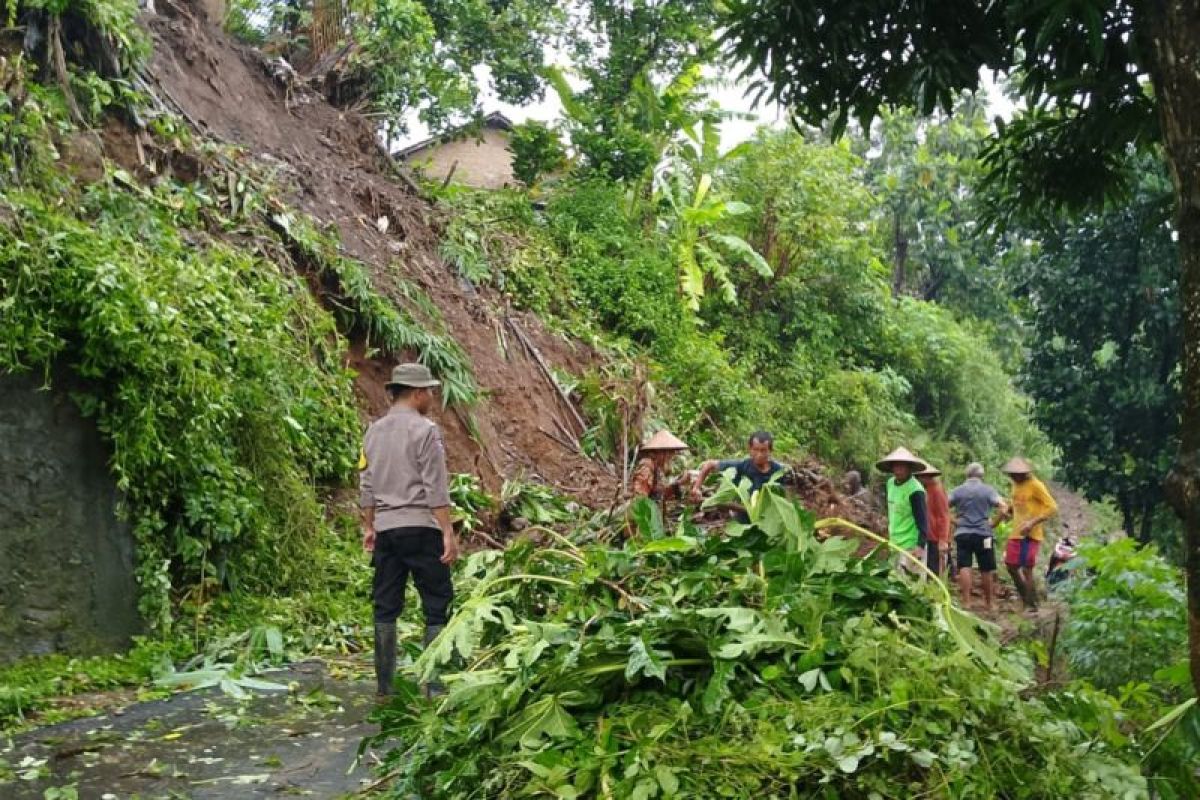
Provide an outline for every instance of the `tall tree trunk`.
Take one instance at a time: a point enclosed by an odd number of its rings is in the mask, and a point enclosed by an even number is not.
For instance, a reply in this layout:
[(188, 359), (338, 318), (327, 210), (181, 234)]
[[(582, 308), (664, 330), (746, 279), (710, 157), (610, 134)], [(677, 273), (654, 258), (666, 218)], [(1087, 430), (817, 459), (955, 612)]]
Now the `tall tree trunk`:
[(1155, 508), (1154, 504), (1144, 502), (1141, 517), (1140, 530), (1138, 534), (1138, 540), (1140, 544), (1144, 546), (1150, 544), (1153, 539), (1153, 524), (1155, 516)]
[(1133, 538), (1137, 535), (1137, 531), (1135, 521), (1134, 506), (1132, 498), (1126, 493), (1120, 493), (1117, 498), (1117, 502), (1122, 518), (1122, 526), (1126, 536)]
[(899, 210), (893, 210), (893, 274), (892, 289), (894, 298), (904, 294), (906, 281), (906, 268), (909, 243), (904, 233), (901, 222), (901, 214)]
[(1179, 240), (1183, 363), (1182, 386), (1181, 448), (1167, 485), (1169, 499), (1183, 521), (1187, 584), (1190, 671), (1196, 693), (1200, 696), (1200, 101), (1200, 0), (1145, 0), (1135, 4), (1138, 30), (1151, 55), (1150, 71), (1158, 104), (1163, 138), (1177, 195), (1177, 225)]

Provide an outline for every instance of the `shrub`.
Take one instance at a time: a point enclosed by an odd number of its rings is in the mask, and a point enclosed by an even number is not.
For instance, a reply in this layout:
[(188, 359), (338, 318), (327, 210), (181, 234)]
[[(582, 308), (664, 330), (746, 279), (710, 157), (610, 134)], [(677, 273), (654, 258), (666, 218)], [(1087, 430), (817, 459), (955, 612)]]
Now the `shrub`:
[(1132, 682), (1145, 681), (1162, 668), (1182, 663), (1186, 655), (1186, 598), (1179, 571), (1160, 556), (1153, 546), (1139, 547), (1133, 539), (1123, 538), (1108, 544), (1089, 541), (1079, 546), (1084, 568), (1077, 570), (1068, 591), (1072, 611), (1064, 634), (1064, 646), (1069, 657), (1073, 673), (1107, 690), (1114, 691)]
[(548, 211), (550, 229), (566, 261), (569, 274), (582, 302), (596, 320), (610, 330), (660, 352), (663, 341), (672, 341), (686, 314), (679, 300), (675, 269), (671, 256), (654, 237), (630, 222), (622, 212), (623, 196), (619, 186), (595, 180), (572, 185), (552, 199)]
[[(320, 581), (307, 561), (330, 535), (318, 486), (345, 484), (354, 472), (360, 428), (350, 372), (344, 366), (345, 341), (337, 323), (386, 349), (411, 348), (427, 359), (464, 401), (475, 389), (461, 352), (422, 328), (375, 292), (361, 266), (346, 259), (310, 223), (282, 212), (269, 222), (263, 188), (249, 173), (232, 182), (223, 165), (216, 186), (201, 175), (193, 185), (164, 180), (147, 187), (118, 169), (93, 184), (81, 184), (55, 165), (52, 135), (69, 127), (56, 93), (33, 85), (23, 105), (0, 98), (0, 120), (18, 136), (0, 141), (0, 163), (16, 178), (0, 188), (0, 364), (2, 371), (65, 369), (79, 379), (72, 396), (112, 446), (111, 467), (137, 538), (141, 607), (149, 622), (164, 629), (171, 623), (173, 600), (201, 605), (221, 587), (268, 594)], [(324, 310), (283, 251), (297, 252), (331, 289), (337, 315)], [(260, 245), (259, 249), (227, 241), (231, 230)], [(204, 165), (213, 154), (199, 149), (192, 154)]]
[[(1082, 563), (1066, 589), (1071, 609), (1062, 642), (1072, 673), (1079, 681), (1052, 701), (1067, 715), (1107, 738), (1114, 745), (1128, 749), (1139, 762), (1155, 796), (1175, 800), (1200, 796), (1200, 707), (1196, 706), (1188, 669), (1186, 596), (1180, 571), (1161, 557), (1154, 546), (1139, 547), (1133, 539), (1123, 538), (1107, 544), (1096, 541), (1083, 542), (1078, 552)], [(1102, 721), (1112, 713), (1123, 722), (1119, 729)], [(1112, 709), (1094, 714), (1098, 705)]]
[(566, 154), (558, 135), (555, 131), (542, 122), (532, 120), (513, 126), (508, 147), (513, 154), (513, 169), (515, 177), (527, 186), (532, 186), (543, 176), (554, 172), (562, 168), (566, 161)]

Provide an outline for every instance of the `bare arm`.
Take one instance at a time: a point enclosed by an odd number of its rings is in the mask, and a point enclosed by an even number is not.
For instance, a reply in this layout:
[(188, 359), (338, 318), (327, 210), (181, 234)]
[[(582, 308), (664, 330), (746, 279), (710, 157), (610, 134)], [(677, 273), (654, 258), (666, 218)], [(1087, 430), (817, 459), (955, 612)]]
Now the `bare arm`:
[(1013, 507), (1003, 497), (997, 496), (993, 503), (993, 507), (997, 510), (992, 520), (992, 524), (994, 528), (999, 522), (1006, 520), (1011, 519), (1013, 515)]
[(700, 466), (690, 490), (690, 495), (693, 502), (699, 502), (701, 499), (701, 489), (705, 481), (718, 466), (719, 461), (714, 459), (703, 461)]
[(362, 527), (363, 535), (362, 539), (364, 551), (373, 552), (375, 545), (376, 536), (375, 525), (375, 507), (362, 508)]
[(694, 485), (694, 489), (699, 489), (707, 479), (718, 467), (719, 461), (715, 459), (711, 459), (701, 463)]

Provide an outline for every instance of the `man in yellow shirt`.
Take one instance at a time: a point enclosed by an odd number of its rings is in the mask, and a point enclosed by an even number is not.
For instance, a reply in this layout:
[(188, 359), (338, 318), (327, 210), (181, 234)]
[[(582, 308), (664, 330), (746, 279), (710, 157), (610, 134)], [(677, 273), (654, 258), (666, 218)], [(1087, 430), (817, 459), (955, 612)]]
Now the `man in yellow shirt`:
[(1014, 457), (1002, 468), (1012, 481), (1012, 499), (1010, 515), (1013, 519), (1013, 528), (1006, 547), (1005, 563), (1027, 610), (1037, 610), (1037, 591), (1034, 573), (1038, 551), (1044, 538), (1044, 523), (1057, 514), (1057, 504), (1044, 484), (1034, 476), (1032, 466), (1022, 458)]

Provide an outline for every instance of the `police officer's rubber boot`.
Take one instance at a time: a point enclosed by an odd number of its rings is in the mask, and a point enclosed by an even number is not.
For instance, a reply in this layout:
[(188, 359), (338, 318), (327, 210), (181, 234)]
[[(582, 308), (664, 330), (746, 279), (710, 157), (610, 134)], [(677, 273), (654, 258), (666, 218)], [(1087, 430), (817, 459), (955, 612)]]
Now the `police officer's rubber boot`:
[(385, 701), (395, 692), (393, 684), (396, 666), (397, 652), (396, 623), (376, 623), (374, 628), (375, 634), (374, 664), (377, 682), (377, 700)]
[[(434, 698), (442, 696), (446, 693), (444, 685), (434, 677), (424, 688), (424, 693), (427, 698)], [(427, 625), (425, 631), (423, 641), (423, 646), (427, 648), (437, 637), (445, 627), (444, 625)]]

